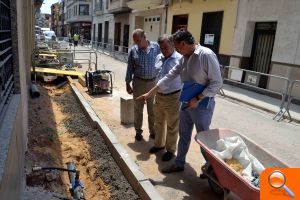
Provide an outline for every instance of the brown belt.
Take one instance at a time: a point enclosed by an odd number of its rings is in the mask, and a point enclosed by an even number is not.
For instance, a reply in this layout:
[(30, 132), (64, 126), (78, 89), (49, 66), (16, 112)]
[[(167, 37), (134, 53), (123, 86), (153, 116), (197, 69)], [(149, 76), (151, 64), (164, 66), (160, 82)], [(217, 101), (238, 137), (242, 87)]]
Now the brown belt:
[(136, 79), (144, 81), (150, 81), (148, 82), (153, 81), (156, 79), (155, 77), (151, 79), (146, 79), (135, 76), (134, 75), (134, 79)]
[(181, 91), (182, 90), (176, 90), (176, 91), (169, 93), (168, 92), (167, 94), (158, 92), (156, 93), (162, 96), (167, 96), (175, 94)]

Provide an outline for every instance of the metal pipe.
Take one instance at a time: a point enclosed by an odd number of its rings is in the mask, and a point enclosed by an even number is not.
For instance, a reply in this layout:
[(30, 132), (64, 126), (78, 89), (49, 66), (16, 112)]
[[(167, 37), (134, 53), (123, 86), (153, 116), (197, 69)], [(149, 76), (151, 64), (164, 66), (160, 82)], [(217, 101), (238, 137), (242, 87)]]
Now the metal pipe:
[(38, 98), (40, 96), (40, 92), (37, 86), (37, 85), (32, 83), (30, 87), (30, 93), (32, 98)]

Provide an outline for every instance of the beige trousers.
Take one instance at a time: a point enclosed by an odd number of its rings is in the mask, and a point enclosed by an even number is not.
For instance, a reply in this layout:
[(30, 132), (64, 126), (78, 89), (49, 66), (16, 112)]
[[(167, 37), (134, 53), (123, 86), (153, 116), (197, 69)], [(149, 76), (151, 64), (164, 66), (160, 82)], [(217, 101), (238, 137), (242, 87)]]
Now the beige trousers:
[(180, 104), (179, 100), (180, 92), (177, 93), (165, 96), (161, 95), (157, 93), (155, 97), (154, 107), (155, 119), (155, 128), (156, 132), (155, 141), (154, 143), (155, 147), (165, 147), (167, 151), (174, 153), (176, 152), (177, 142), (178, 137), (179, 119), (179, 112)]
[[(137, 133), (141, 133), (143, 132), (142, 128), (143, 120), (143, 111), (145, 102), (142, 100), (136, 100), (136, 98), (143, 94), (147, 92), (155, 86), (155, 80), (151, 81), (146, 81), (135, 78), (133, 80), (132, 86), (133, 90), (134, 106), (134, 126)], [(154, 123), (154, 114), (153, 107), (154, 97), (150, 97), (146, 102), (147, 105), (148, 121), (149, 130), (150, 134), (155, 134)]]

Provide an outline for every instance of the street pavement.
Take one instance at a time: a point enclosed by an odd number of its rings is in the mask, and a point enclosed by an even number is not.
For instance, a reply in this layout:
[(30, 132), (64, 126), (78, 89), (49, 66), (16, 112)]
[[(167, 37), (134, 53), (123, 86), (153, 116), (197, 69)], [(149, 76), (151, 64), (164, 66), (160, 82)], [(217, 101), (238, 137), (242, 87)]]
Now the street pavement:
[[(148, 138), (149, 134), (147, 128), (147, 116), (145, 111), (143, 127), (144, 127), (144, 141), (138, 142), (134, 140), (135, 131), (132, 125), (123, 126), (120, 122), (120, 97), (129, 96), (126, 92), (125, 85), (126, 63), (120, 61), (106, 55), (98, 53), (98, 69), (107, 69), (113, 71), (114, 75), (114, 89), (112, 95), (96, 95), (92, 96), (87, 93), (87, 89), (77, 83), (76, 85), (101, 119), (106, 123), (115, 134), (120, 142), (139, 166), (142, 171), (151, 180), (164, 199), (223, 199), (212, 193), (206, 180), (198, 178), (201, 171), (200, 167), (204, 164), (204, 160), (201, 155), (198, 144), (192, 139), (191, 145), (187, 158), (187, 164), (184, 172), (177, 173), (166, 175), (161, 173), (160, 169), (169, 164), (161, 161), (162, 152), (152, 155), (147, 152), (153, 145), (153, 140)], [(292, 167), (300, 167), (300, 160), (297, 154), (300, 150), (300, 125), (296, 123), (288, 123), (286, 120), (278, 122), (272, 119), (275, 113), (265, 111), (257, 108), (271, 104), (270, 101), (263, 101), (265, 97), (259, 96), (261, 94), (255, 94), (255, 96), (249, 91), (231, 86), (225, 85), (224, 90), (227, 97), (217, 95), (216, 100), (216, 105), (211, 128), (230, 128), (246, 136), (271, 153)], [(254, 101), (258, 104), (254, 107), (241, 101)], [(77, 54), (76, 58), (84, 58), (87, 54)], [(299, 115), (297, 105), (294, 111), (295, 116)], [(82, 71), (86, 72), (87, 66), (83, 65)], [(238, 198), (231, 194), (230, 199), (236, 199)], [(196, 133), (194, 129), (193, 139)], [(241, 98), (242, 94), (246, 99)], [(237, 98), (232, 99), (229, 96)], [(78, 49), (83, 49), (79, 46)], [(239, 99), (238, 101), (233, 99)]]

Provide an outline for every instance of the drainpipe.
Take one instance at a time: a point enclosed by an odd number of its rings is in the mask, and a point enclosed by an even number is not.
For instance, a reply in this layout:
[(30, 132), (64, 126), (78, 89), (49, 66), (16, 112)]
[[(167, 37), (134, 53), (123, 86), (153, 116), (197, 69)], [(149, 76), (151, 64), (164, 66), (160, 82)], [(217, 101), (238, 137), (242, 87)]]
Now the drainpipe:
[(169, 0), (165, 0), (165, 6), (164, 4), (165, 12), (165, 24), (164, 33), (168, 32), (167, 31), (167, 28), (168, 14)]
[(240, 1), (238, 0), (237, 1), (237, 5), (236, 12), (235, 23), (234, 28), (236, 28), (237, 24), (238, 14)]

